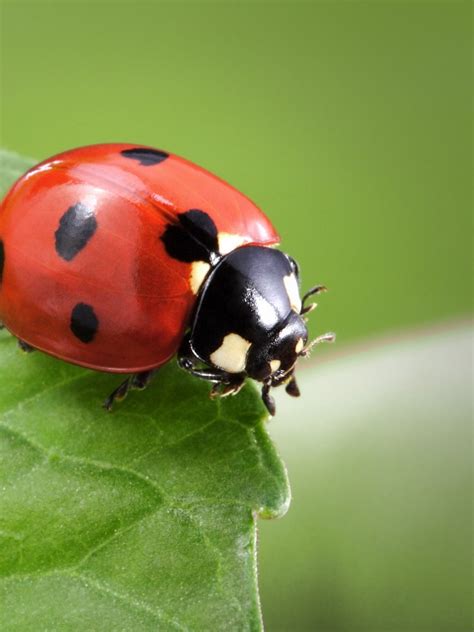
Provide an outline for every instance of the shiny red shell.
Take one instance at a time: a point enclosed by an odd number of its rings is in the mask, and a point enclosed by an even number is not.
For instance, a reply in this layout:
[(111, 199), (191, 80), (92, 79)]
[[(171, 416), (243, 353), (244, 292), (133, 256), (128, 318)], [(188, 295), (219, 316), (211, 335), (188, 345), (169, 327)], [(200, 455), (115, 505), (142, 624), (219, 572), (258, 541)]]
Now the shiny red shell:
[[(170, 258), (160, 237), (170, 221), (189, 209), (201, 209), (212, 218), (219, 232), (237, 236), (234, 243), (276, 244), (278, 236), (268, 219), (249, 199), (225, 182), (185, 159), (172, 155), (157, 164), (145, 164), (125, 156), (120, 152), (144, 147), (125, 144), (104, 144), (80, 148), (56, 155), (33, 168), (17, 181), (2, 203), (0, 214), (0, 240), (3, 244), (3, 268), (0, 287), (0, 319), (13, 334), (34, 347), (71, 363), (109, 372), (137, 372), (160, 366), (176, 352), (188, 323), (196, 297), (190, 285), (191, 264)], [(89, 242), (69, 262), (58, 256), (55, 246), (55, 233), (64, 214), (70, 207), (79, 203), (92, 207), (98, 226)], [(71, 311), (78, 302), (93, 306), (99, 325), (92, 341), (86, 343), (78, 339), (71, 330)]]

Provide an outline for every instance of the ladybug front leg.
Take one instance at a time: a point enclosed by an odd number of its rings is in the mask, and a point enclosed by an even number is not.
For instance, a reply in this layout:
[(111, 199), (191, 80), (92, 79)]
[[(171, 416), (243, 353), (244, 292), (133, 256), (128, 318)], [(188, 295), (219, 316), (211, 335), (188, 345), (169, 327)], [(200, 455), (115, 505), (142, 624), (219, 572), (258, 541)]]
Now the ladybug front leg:
[(313, 302), (308, 305), (305, 305), (306, 301), (312, 296), (316, 295), (327, 290), (326, 286), (322, 285), (317, 285), (312, 288), (307, 292), (304, 295), (302, 299), (302, 307), (300, 312), (301, 316), (310, 312), (316, 308), (317, 304)]
[(211, 398), (228, 396), (238, 393), (244, 384), (245, 378), (245, 373), (234, 374), (214, 367), (198, 368), (195, 365), (201, 361), (194, 354), (190, 344), (190, 339), (188, 334), (184, 339), (178, 353), (178, 365), (192, 375), (201, 379), (211, 382), (213, 386), (210, 393)]
[(131, 375), (118, 386), (107, 398), (102, 405), (107, 411), (111, 411), (114, 402), (123, 400), (127, 395), (129, 391), (134, 389), (138, 390), (142, 390), (147, 387), (156, 371), (157, 370), (149, 370)]
[(195, 368), (193, 360), (187, 357), (179, 357), (178, 362), (179, 366), (195, 377), (208, 381), (214, 384), (210, 394), (211, 397), (224, 396), (237, 393), (243, 386), (245, 379), (245, 373), (234, 374), (215, 368), (207, 368), (201, 369)]
[(229, 381), (225, 381), (219, 382), (214, 384), (210, 392), (210, 397), (213, 399), (217, 397), (226, 397), (230, 395), (235, 395), (241, 390), (244, 385), (245, 381), (245, 374), (239, 374), (237, 375), (232, 375)]

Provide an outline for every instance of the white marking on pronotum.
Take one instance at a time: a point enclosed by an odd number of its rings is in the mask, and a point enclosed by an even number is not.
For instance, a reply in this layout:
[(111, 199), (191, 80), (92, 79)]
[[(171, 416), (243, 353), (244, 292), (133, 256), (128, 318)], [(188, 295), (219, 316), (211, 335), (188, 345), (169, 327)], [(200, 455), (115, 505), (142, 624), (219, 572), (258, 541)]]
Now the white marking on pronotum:
[(214, 365), (230, 373), (239, 373), (245, 370), (247, 353), (252, 343), (235, 333), (229, 333), (224, 339), (220, 347), (210, 355), (210, 359)]
[(190, 278), (189, 280), (191, 288), (194, 294), (197, 295), (203, 282), (205, 277), (210, 269), (210, 264), (206, 262), (202, 261), (194, 261), (191, 266)]
[(273, 373), (277, 371), (280, 368), (281, 362), (280, 360), (275, 359), (270, 361), (270, 365), (272, 372)]
[(301, 310), (302, 305), (300, 296), (299, 291), (298, 283), (294, 274), (287, 275), (283, 279), (284, 283), (290, 302), (291, 307), (295, 312), (299, 314)]
[(304, 346), (304, 342), (302, 338), (299, 338), (299, 339), (296, 345), (295, 350), (296, 354), (298, 354), (303, 350)]
[(221, 255), (227, 254), (235, 249), (248, 242), (248, 239), (240, 235), (223, 232), (218, 232), (218, 241), (219, 251)]
[(274, 305), (273, 305), (263, 296), (260, 293), (256, 288), (249, 287), (245, 289), (244, 300), (247, 305), (251, 306), (252, 310), (257, 314), (261, 323), (265, 328), (270, 329), (276, 324), (278, 318), (278, 314)]

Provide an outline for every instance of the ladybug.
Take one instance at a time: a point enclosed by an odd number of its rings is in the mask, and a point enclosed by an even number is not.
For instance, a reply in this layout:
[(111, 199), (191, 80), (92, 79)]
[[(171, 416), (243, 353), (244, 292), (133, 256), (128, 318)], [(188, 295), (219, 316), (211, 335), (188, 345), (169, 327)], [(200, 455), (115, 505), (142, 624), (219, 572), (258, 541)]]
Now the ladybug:
[(290, 396), (300, 395), (294, 374), (297, 357), (307, 355), (311, 344), (333, 339), (333, 334), (322, 335), (310, 344), (304, 316), (316, 305), (306, 303), (309, 297), (326, 289), (316, 285), (300, 299), (298, 266), (292, 258), (275, 248), (280, 238), (268, 219), (254, 203), (224, 181), (183, 158), (146, 146), (126, 144), (102, 144), (65, 151), (33, 167), (14, 184), (2, 203), (0, 214), (0, 322), (17, 338), (24, 351), (37, 349), (68, 362), (100, 371), (131, 374), (103, 403), (108, 410), (132, 388), (145, 389), (156, 369), (176, 354), (180, 368), (213, 384), (210, 396), (225, 396), (239, 392), (247, 376), (262, 383), (262, 399), (272, 415), (276, 408), (269, 389), (284, 384)]

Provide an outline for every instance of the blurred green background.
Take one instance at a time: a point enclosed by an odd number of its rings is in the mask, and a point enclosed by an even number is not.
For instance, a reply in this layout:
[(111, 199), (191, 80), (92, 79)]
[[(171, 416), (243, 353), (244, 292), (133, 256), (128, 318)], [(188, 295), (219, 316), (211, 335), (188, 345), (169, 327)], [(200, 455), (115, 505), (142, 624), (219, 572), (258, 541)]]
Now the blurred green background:
[[(260, 570), (264, 617), (268, 630), (471, 630), (468, 589), (471, 549), (469, 450), (471, 401), (468, 396), (471, 367), (467, 330), (451, 324), (470, 313), (472, 302), (471, 141), (471, 2), (234, 2), (13, 2), (1, 3), (1, 146), (40, 159), (74, 146), (111, 141), (128, 141), (153, 145), (183, 155), (225, 178), (257, 202), (272, 219), (282, 235), (282, 246), (301, 263), (304, 287), (321, 281), (331, 288), (312, 317), (312, 333), (336, 330), (339, 342), (301, 370), (308, 395), (292, 407), (281, 399), (281, 412), (270, 426), (290, 470), (295, 502), (281, 522), (262, 525)], [(412, 335), (415, 346), (385, 340), (385, 333), (440, 324), (439, 333)], [(454, 398), (444, 368), (460, 390)], [(349, 434), (343, 434), (349, 419), (357, 419)], [(453, 348), (444, 341), (456, 336)]]

